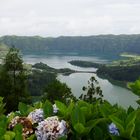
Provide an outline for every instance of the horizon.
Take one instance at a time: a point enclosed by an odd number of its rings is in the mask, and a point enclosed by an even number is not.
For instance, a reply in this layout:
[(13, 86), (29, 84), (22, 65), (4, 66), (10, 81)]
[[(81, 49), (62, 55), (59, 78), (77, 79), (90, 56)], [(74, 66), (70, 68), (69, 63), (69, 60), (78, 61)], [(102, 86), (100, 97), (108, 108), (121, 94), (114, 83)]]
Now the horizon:
[(72, 35), (66, 36), (68, 35), (53, 36), (48, 36), (34, 35), (13, 35), (15, 34), (11, 35), (3, 35), (1, 36), (0, 34), (0, 38), (3, 37), (7, 37), (5, 36), (12, 37), (35, 37), (48, 38), (54, 38), (67, 37), (90, 37), (94, 36), (92, 37), (96, 36), (94, 37), (103, 36), (133, 36), (137, 35), (135, 36), (140, 35), (140, 33), (136, 33), (138, 34), (104, 34), (90, 35)]

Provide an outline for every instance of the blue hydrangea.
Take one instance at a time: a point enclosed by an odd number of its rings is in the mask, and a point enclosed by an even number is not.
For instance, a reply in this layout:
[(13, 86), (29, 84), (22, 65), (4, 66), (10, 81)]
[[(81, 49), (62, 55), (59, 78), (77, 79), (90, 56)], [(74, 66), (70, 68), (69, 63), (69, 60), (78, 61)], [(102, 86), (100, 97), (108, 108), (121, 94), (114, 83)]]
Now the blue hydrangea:
[(108, 126), (109, 130), (109, 133), (113, 135), (119, 136), (119, 131), (115, 124), (113, 123), (112, 123)]

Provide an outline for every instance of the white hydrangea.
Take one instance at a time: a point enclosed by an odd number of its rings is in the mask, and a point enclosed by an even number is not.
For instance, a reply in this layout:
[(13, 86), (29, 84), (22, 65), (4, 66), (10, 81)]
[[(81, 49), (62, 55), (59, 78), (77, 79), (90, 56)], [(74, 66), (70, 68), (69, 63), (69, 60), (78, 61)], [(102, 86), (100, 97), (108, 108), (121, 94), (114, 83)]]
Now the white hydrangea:
[(37, 139), (38, 140), (55, 140), (59, 138), (60, 137), (65, 135), (67, 131), (66, 122), (64, 120), (60, 121), (59, 120), (57, 116), (52, 116), (54, 117), (49, 117), (43, 121), (39, 123), (39, 124), (36, 131), (35, 132)]
[(32, 124), (37, 123), (38, 123), (44, 120), (44, 116), (43, 109), (35, 109), (34, 111), (30, 112), (27, 118), (29, 118), (31, 120)]

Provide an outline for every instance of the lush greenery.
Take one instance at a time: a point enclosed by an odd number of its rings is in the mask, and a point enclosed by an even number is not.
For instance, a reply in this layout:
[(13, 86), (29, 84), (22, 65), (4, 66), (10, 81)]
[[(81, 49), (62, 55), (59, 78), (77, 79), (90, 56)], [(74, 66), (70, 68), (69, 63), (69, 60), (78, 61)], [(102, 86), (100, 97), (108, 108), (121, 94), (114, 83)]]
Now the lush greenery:
[(102, 77), (115, 80), (126, 82), (130, 81), (134, 81), (139, 78), (140, 74), (140, 56), (138, 55), (122, 54), (122, 56), (127, 58), (128, 59), (124, 59), (124, 58), (120, 60), (112, 62), (111, 64), (108, 64), (101, 67), (97, 70), (97, 73), (99, 77)]
[[(50, 67), (46, 64), (39, 62), (41, 63), (37, 63), (32, 66), (32, 68), (31, 72), (28, 76), (28, 88), (31, 95), (34, 96), (35, 100), (40, 100), (40, 97), (38, 96), (42, 96), (44, 93), (44, 89), (49, 85), (53, 84), (53, 83), (58, 80), (56, 80), (57, 74), (59, 74), (59, 73), (67, 75), (72, 73), (76, 71), (68, 69), (67, 68), (61, 69), (55, 69), (51, 67)], [(58, 82), (60, 83), (60, 85), (62, 84), (63, 86), (63, 83)], [(56, 90), (55, 88), (54, 90)]]
[[(128, 108), (130, 109), (125, 110), (121, 108), (116, 105), (112, 106), (107, 102), (99, 103), (98, 101), (94, 104), (90, 103), (80, 100), (76, 102), (72, 102), (72, 100), (69, 104), (65, 104), (59, 101), (55, 101), (55, 103), (58, 109), (58, 111), (54, 113), (52, 104), (47, 100), (43, 103), (39, 102), (31, 106), (21, 103), (19, 105), (19, 113), (14, 112), (10, 114), (9, 114), (7, 118), (5, 115), (1, 115), (0, 118), (0, 138), (1, 140), (5, 140), (9, 139), (11, 140), (16, 139), (20, 140), (24, 137), (29, 140), (35, 140), (37, 135), (36, 131), (37, 131), (38, 127), (37, 126), (41, 124), (39, 123), (38, 122), (35, 126), (34, 124), (28, 122), (30, 122), (29, 116), (30, 112), (35, 110), (36, 109), (42, 109), (43, 111), (43, 118), (42, 122), (46, 118), (54, 116), (58, 116), (59, 120), (63, 120), (62, 119), (66, 121), (66, 128), (65, 135), (60, 135), (59, 139), (63, 140), (67, 139), (74, 140), (72, 139), (79, 140), (91, 139), (94, 140), (108, 140), (112, 139), (113, 140), (139, 140), (140, 138), (139, 132), (140, 130), (140, 117), (139, 119), (140, 112), (139, 108), (135, 110), (131, 107)], [(19, 116), (19, 119), (23, 121), (13, 124), (12, 121), (17, 116)], [(25, 132), (27, 132), (31, 129), (34, 131), (30, 134), (30, 133), (25, 134)], [(112, 124), (113, 123), (114, 128), (110, 128)], [(47, 124), (45, 128), (47, 130), (48, 125), (47, 127)], [(55, 127), (53, 131), (57, 131), (55, 129)], [(25, 130), (26, 127), (26, 131), (21, 131)], [(50, 132), (46, 132), (46, 134), (48, 133)]]
[(51, 73), (46, 71), (34, 70), (32, 70), (32, 73), (28, 75), (28, 85), (27, 83), (29, 91), (32, 96), (35, 96), (39, 99), (41, 99), (37, 97), (40, 96), (44, 93), (43, 90), (47, 85), (54, 81), (55, 81), (56, 77), (56, 74), (55, 73)]
[(20, 101), (24, 102), (28, 102), (29, 98), (30, 98), (28, 93), (26, 84), (27, 80), (27, 75), (26, 70), (23, 66), (23, 62), (19, 54), (19, 52), (17, 49), (13, 48), (11, 48), (7, 54), (4, 60), (4, 64), (3, 65), (0, 72), (0, 96), (4, 97), (4, 101), (6, 104), (6, 109), (8, 112), (13, 110), (17, 110), (18, 104)]
[(75, 101), (76, 99), (72, 93), (70, 88), (64, 83), (59, 82), (61, 81), (56, 80), (55, 81), (47, 85), (44, 89), (44, 94), (42, 98), (44, 100), (49, 99), (49, 102), (50, 100), (53, 104), (55, 101), (56, 100), (58, 100), (65, 103), (68, 103), (71, 99)]
[(95, 62), (86, 61), (76, 60), (71, 60), (73, 61), (69, 61), (69, 63), (76, 66), (85, 67), (91, 67), (98, 68), (104, 65), (104, 64), (95, 63)]
[(22, 50), (24, 52), (38, 52), (36, 53), (52, 51), (69, 52), (67, 53), (73, 52), (87, 54), (100, 53), (100, 55), (103, 54), (107, 54), (107, 57), (109, 53), (114, 55), (115, 54), (119, 54), (125, 52), (129, 52), (140, 53), (140, 35), (100, 35), (98, 36), (85, 36), (65, 37), (62, 36), (57, 38), (53, 38), (51, 37), (45, 38), (37, 36), (30, 37), (20, 36), (4, 36), (0, 38), (0, 42), (1, 42), (9, 46), (14, 45), (18, 48)]
[(49, 71), (48, 72), (57, 74), (60, 73), (64, 75), (68, 75), (74, 72), (75, 72), (75, 71), (68, 68), (66, 68), (56, 69), (49, 66), (48, 65), (41, 62), (39, 63), (37, 63), (32, 66), (34, 68), (45, 71)]
[(92, 76), (88, 82), (88, 86), (87, 87), (83, 86), (83, 91), (84, 91), (88, 92), (85, 94), (81, 94), (79, 98), (81, 100), (83, 100), (90, 103), (94, 103), (98, 101), (100, 102), (104, 101), (102, 99), (103, 96), (102, 91), (97, 80), (96, 81), (95, 77)]

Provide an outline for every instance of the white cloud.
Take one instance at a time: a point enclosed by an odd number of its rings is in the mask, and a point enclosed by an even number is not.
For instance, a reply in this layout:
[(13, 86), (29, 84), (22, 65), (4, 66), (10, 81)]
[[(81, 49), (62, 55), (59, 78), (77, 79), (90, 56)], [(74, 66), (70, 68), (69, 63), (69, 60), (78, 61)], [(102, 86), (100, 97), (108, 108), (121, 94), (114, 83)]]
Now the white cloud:
[(0, 35), (14, 34), (19, 35), (34, 35), (49, 36), (72, 35), (84, 35), (105, 34), (123, 34), (140, 33), (140, 20), (139, 16), (140, 10), (140, 1), (138, 0), (98, 0), (0, 0)]

